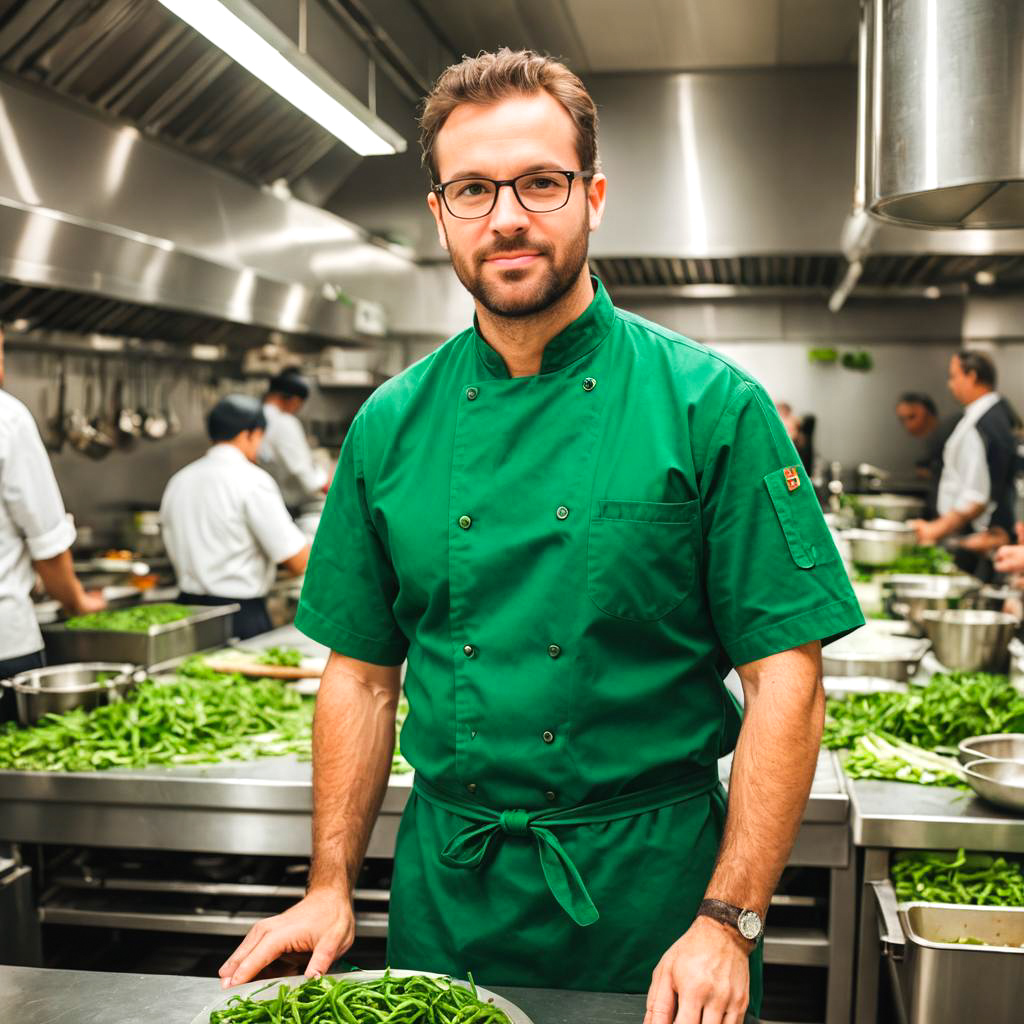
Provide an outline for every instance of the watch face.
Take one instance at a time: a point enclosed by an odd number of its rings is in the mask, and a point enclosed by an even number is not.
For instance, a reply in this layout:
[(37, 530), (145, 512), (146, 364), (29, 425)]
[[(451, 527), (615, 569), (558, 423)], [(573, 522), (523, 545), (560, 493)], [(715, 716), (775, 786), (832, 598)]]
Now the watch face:
[(742, 936), (749, 940), (754, 940), (758, 938), (761, 932), (762, 924), (759, 916), (755, 912), (748, 910), (744, 910), (739, 916), (737, 924), (739, 930)]

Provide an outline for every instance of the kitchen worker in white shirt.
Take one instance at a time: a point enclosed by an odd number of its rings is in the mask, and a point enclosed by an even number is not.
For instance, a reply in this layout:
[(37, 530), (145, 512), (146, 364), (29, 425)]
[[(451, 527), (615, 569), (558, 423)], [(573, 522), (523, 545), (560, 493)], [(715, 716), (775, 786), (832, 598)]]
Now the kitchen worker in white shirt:
[(311, 546), (290, 517), (275, 480), (257, 464), (266, 421), (260, 400), (246, 395), (229, 395), (217, 402), (208, 415), (207, 426), (212, 445), (205, 455), (176, 473), (167, 484), (160, 509), (163, 538), (180, 587), (179, 603), (194, 605), (220, 605), (237, 602), (242, 608), (234, 617), (234, 634), (243, 640), (272, 629), (265, 601), (279, 565), (293, 577), (304, 574)]
[[(38, 572), (46, 591), (72, 615), (104, 609), (106, 603), (99, 592), (85, 592), (73, 569), (70, 549), (76, 532), (67, 518), (57, 482), (32, 414), (19, 400), (0, 390), (0, 680), (45, 665), (43, 643), (30, 595)], [(0, 721), (12, 717), (11, 691), (5, 689), (0, 708)], [(0, 329), (0, 389), (4, 383), (3, 334)]]
[[(1016, 444), (1011, 411), (996, 390), (997, 377), (994, 363), (983, 353), (967, 350), (956, 354), (950, 359), (949, 388), (954, 397), (964, 408), (963, 415), (946, 442), (943, 451), (943, 466), (937, 494), (937, 519), (914, 521), (920, 543), (934, 543), (951, 535), (970, 534), (964, 547), (978, 549), (990, 545), (973, 543), (992, 537), (994, 546), (1009, 539), (1013, 531), (1013, 479), (1016, 466)], [(974, 566), (966, 563), (960, 567), (972, 572)], [(959, 551), (956, 560), (961, 564)]]
[(326, 493), (330, 482), (328, 473), (316, 464), (303, 427), (297, 416), (310, 393), (310, 384), (295, 368), (284, 371), (271, 379), (263, 405), (267, 426), (260, 453), (260, 463), (274, 477), (280, 488), (287, 507), (294, 511), (304, 503), (323, 497)]

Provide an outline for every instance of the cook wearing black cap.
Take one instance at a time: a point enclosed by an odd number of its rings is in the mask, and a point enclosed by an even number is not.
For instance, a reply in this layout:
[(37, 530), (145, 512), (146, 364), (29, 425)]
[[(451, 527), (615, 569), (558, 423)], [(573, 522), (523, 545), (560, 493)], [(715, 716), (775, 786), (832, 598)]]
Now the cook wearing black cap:
[(256, 464), (267, 423), (260, 400), (246, 395), (230, 395), (218, 401), (208, 415), (207, 426), (212, 445), (205, 455), (176, 473), (167, 484), (160, 507), (164, 542), (178, 579), (181, 603), (203, 605), (239, 603), (242, 610), (235, 615), (234, 632), (241, 640), (272, 629), (265, 601), (279, 565), (294, 576), (305, 572), (310, 546), (288, 513), (276, 482)]
[(310, 384), (296, 369), (288, 369), (271, 379), (263, 405), (267, 426), (260, 456), (261, 463), (278, 483), (288, 507), (295, 508), (326, 493), (329, 481), (328, 474), (315, 464), (305, 431), (297, 415), (310, 393)]

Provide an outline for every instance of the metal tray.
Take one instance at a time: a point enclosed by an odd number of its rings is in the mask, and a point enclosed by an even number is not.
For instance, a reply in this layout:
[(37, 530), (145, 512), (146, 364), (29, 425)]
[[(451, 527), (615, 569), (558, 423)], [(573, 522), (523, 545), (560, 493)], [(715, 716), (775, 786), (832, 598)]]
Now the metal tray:
[(48, 661), (52, 664), (84, 661), (122, 661), (145, 667), (198, 651), (224, 645), (232, 635), (234, 613), (240, 610), (238, 603), (220, 606), (189, 606), (190, 616), (175, 622), (151, 626), (147, 633), (119, 632), (104, 630), (69, 630), (64, 623), (49, 624), (42, 627)]
[[(192, 1019), (191, 1024), (208, 1024), (212, 1012), (226, 1008), (230, 999), (237, 995), (249, 996), (261, 989), (266, 988), (266, 998), (272, 998), (277, 986), (275, 982), (264, 980), (238, 986), (226, 992), (221, 1000), (205, 1007)], [(484, 1001), (490, 1002), (505, 1012), (512, 1024), (533, 1024), (532, 1020), (516, 1005), (488, 990), (477, 986), (478, 996)], [(367, 982), (379, 980), (384, 977), (386, 972), (382, 970), (358, 971), (340, 975), (329, 975), (335, 979), (357, 982)], [(395, 977), (423, 976), (436, 978), (445, 976), (430, 972), (403, 970), (391, 970), (390, 974)], [(303, 975), (276, 979), (279, 983), (294, 987), (303, 983), (307, 980)], [(466, 982), (456, 982), (467, 988)]]

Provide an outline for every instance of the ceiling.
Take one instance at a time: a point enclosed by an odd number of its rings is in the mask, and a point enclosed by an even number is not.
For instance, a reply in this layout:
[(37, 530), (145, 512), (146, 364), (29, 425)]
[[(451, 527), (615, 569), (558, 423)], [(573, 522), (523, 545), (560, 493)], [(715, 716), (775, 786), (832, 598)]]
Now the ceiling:
[(580, 74), (646, 71), (676, 71), (856, 63), (859, 0), (628, 0), (488, 0), (487, 4), (457, 0), (425, 0), (418, 5), (456, 52), (470, 54), (499, 45), (537, 48), (562, 57)]

